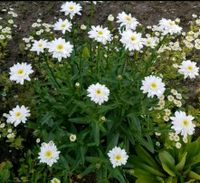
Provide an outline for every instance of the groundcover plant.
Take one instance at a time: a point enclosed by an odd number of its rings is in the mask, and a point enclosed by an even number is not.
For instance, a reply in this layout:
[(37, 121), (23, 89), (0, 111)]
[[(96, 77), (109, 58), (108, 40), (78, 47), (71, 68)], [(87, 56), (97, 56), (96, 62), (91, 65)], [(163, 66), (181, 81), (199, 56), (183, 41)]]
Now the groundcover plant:
[[(55, 17), (55, 21), (46, 23), (39, 19), (33, 24), (27, 35), (19, 44), (19, 51), (21, 56), (8, 70), (1, 70), (0, 76), (1, 90), (1, 96), (0, 147), (2, 151), (0, 161), (0, 182), (61, 183), (83, 182), (112, 183), (126, 183), (130, 182), (143, 183), (200, 183), (200, 141), (199, 134), (200, 114), (198, 90), (195, 99), (190, 97), (191, 85), (199, 87), (199, 79), (200, 17), (193, 15), (186, 32), (181, 26), (179, 17), (174, 20), (162, 18), (157, 25), (143, 26), (132, 14), (122, 11), (116, 17), (109, 15), (104, 25), (91, 24), (95, 4), (104, 2), (95, 1), (91, 2), (69, 2), (64, 2), (60, 8), (61, 16)], [(14, 20), (18, 18), (14, 9), (1, 9), (7, 15), (0, 19), (0, 57), (2, 62), (8, 53), (8, 44), (12, 36), (12, 31), (19, 31)], [(90, 14), (85, 21), (80, 23), (79, 19), (83, 12), (86, 4), (90, 7)]]

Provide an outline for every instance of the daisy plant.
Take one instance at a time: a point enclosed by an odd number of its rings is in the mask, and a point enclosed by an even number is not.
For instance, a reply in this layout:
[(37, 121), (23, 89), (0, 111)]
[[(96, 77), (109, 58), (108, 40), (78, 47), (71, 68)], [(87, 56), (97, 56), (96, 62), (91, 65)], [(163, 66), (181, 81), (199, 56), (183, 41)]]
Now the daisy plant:
[[(169, 19), (163, 18), (154, 25), (145, 26), (138, 22), (137, 16), (121, 10), (115, 18), (111, 13), (105, 22), (88, 24), (91, 20), (91, 16), (97, 11), (95, 7), (96, 1), (90, 3), (91, 8), (85, 19), (81, 19), (81, 15), (85, 15), (85, 2), (74, 2), (68, 1), (61, 4), (60, 15), (51, 22), (45, 23), (39, 19), (31, 25), (33, 31), (22, 40), (23, 44), (20, 48), (22, 57), (16, 60), (10, 68), (4, 72), (1, 83), (9, 83), (9, 87), (2, 88), (5, 93), (1, 111), (5, 111), (0, 122), (0, 131), (4, 139), (12, 141), (19, 132), (25, 141), (18, 140), (18, 144), (22, 144), (23, 150), (19, 153), (21, 157), (13, 163), (14, 169), (13, 180), (24, 182), (49, 182), (53, 183), (66, 182), (88, 182), (103, 183), (116, 182), (125, 183), (129, 182), (144, 183), (194, 183), (200, 181), (199, 136), (198, 130), (200, 117), (200, 112), (198, 103), (199, 91), (198, 87), (199, 75), (199, 57), (196, 50), (200, 50), (200, 19), (196, 18), (190, 24), (190, 28), (188, 32), (179, 25), (180, 19)], [(6, 103), (6, 99), (10, 99), (10, 103)]]

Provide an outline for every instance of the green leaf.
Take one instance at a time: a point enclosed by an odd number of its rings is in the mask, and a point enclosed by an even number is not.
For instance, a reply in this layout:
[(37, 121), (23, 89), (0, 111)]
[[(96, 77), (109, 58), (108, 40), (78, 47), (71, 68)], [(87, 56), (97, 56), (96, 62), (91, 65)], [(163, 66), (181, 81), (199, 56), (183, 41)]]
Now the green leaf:
[(137, 178), (136, 183), (158, 183), (158, 181), (156, 181), (156, 176), (153, 176), (148, 172), (144, 170), (140, 169), (135, 169), (134, 174)]
[(175, 171), (176, 173), (175, 161), (173, 157), (172, 158), (171, 154), (166, 151), (163, 151), (159, 153), (159, 158), (162, 166), (165, 171), (170, 175), (174, 177), (176, 176)]
[(149, 165), (157, 169), (161, 169), (160, 168), (157, 164), (156, 161), (151, 157), (154, 155), (150, 155), (145, 149), (140, 146), (137, 146), (136, 149), (137, 154), (140, 158), (141, 156), (141, 161), (144, 162)]
[(126, 116), (130, 118), (130, 124), (131, 122), (130, 126), (131, 125), (130, 127), (136, 127), (134, 128), (138, 131), (137, 132), (141, 133), (141, 125), (140, 120), (136, 117), (135, 113), (131, 113)]
[(154, 147), (150, 136), (147, 136), (147, 140), (139, 136), (135, 136), (135, 137), (139, 142), (141, 144), (151, 152), (154, 153)]
[(148, 171), (149, 173), (155, 175), (155, 176), (159, 176), (164, 177), (165, 176), (161, 171), (160, 173), (159, 169), (152, 168), (151, 166), (146, 165), (142, 163), (141, 163), (140, 167), (141, 165), (141, 169)]
[(197, 181), (194, 179), (192, 179), (186, 182), (184, 183), (195, 183)]
[(198, 163), (200, 163), (200, 138), (197, 139), (197, 140), (191, 143), (190, 143), (186, 146), (186, 150), (188, 154), (187, 155), (186, 163), (185, 165), (187, 168)]
[(92, 164), (88, 166), (80, 175), (82, 177), (89, 174), (90, 173), (94, 172), (96, 168), (95, 165)]
[(168, 177), (164, 183), (173, 183), (173, 177), (169, 176), (171, 177)]
[(177, 170), (182, 171), (185, 165), (187, 154), (187, 152), (185, 152), (182, 156), (181, 160), (180, 161), (176, 166), (176, 168)]
[(10, 176), (10, 170), (12, 167), (12, 165), (10, 161), (5, 161), (7, 162), (2, 162), (0, 165), (0, 182), (3, 183), (7, 183)]
[(82, 53), (82, 57), (86, 59), (90, 57), (90, 52), (88, 48), (86, 47), (84, 47)]
[(82, 146), (80, 148), (80, 155), (82, 163), (84, 164), (85, 160), (85, 158), (86, 148)]
[(191, 171), (189, 173), (189, 177), (195, 179), (196, 180), (200, 180), (200, 175), (195, 172)]
[(114, 147), (117, 146), (119, 138), (119, 133), (115, 134), (111, 134), (110, 138), (111, 137), (109, 140), (108, 138), (109, 142), (109, 143), (107, 147), (107, 151), (108, 151)]
[(41, 118), (40, 123), (43, 125), (49, 125), (47, 126), (52, 127), (53, 123), (52, 114), (48, 112)]
[(119, 170), (120, 169), (117, 168), (113, 169), (113, 170), (109, 176), (109, 177), (113, 177), (117, 179), (120, 183), (126, 183), (126, 180), (125, 180), (123, 175), (122, 174)]
[(95, 144), (97, 145), (95, 146), (98, 146), (100, 142), (100, 132), (99, 125), (97, 121), (94, 121), (92, 124), (92, 132)]
[(68, 121), (73, 123), (82, 124), (87, 124), (88, 122), (86, 118), (80, 117), (76, 117), (78, 118), (69, 118)]

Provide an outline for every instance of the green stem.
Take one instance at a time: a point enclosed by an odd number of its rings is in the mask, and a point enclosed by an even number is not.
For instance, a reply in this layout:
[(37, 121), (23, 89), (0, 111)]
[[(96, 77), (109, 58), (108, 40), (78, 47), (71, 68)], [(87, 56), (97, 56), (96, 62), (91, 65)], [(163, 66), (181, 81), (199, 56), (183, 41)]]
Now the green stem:
[(46, 64), (50, 74), (57, 87), (60, 88), (60, 85), (56, 79), (55, 75), (54, 74), (54, 73), (49, 65), (47, 57), (45, 56), (44, 60)]
[(75, 56), (76, 54), (77, 50), (76, 52), (76, 46), (75, 41), (76, 35), (75, 34), (76, 28), (73, 24), (72, 27), (72, 32), (71, 30), (72, 38), (72, 42), (74, 50)]
[(130, 54), (126, 53), (125, 56), (126, 54), (125, 59), (123, 66), (122, 73), (121, 75), (123, 75), (126, 69), (128, 63), (128, 59), (129, 55)]
[(83, 70), (82, 67), (83, 69), (82, 63), (83, 59), (82, 58), (82, 54), (80, 55), (79, 66), (79, 70), (81, 81), (81, 86), (83, 82), (82, 83), (83, 79), (83, 73), (82, 75)]
[(97, 59), (97, 75), (99, 81), (100, 79), (100, 53), (101, 47), (100, 49), (100, 44), (98, 44), (98, 48)]

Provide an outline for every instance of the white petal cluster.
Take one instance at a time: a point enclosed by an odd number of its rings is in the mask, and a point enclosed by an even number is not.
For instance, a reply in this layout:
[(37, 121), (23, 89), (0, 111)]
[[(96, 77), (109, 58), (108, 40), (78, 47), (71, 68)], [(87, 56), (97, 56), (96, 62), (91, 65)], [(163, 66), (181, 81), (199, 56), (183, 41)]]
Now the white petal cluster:
[(28, 116), (29, 118), (30, 114), (30, 110), (26, 107), (23, 104), (21, 107), (17, 105), (17, 106), (8, 112), (10, 113), (6, 115), (7, 119), (7, 123), (14, 124), (15, 127), (19, 125), (21, 123), (26, 123), (27, 119)]
[(34, 40), (32, 48), (31, 47), (30, 51), (34, 51), (37, 52), (38, 56), (40, 53), (43, 53), (45, 48), (47, 48), (47, 41), (43, 39), (39, 39), (41, 40), (36, 41), (38, 40)]
[(71, 32), (72, 25), (71, 22), (69, 22), (66, 18), (65, 20), (59, 19), (54, 25), (54, 30), (62, 31), (62, 32), (64, 35), (66, 31)]
[(81, 15), (81, 12), (82, 8), (79, 3), (76, 3), (71, 1), (69, 2), (64, 3), (61, 7), (61, 12), (64, 12), (66, 16), (69, 15), (71, 19), (77, 14), (77, 15)]
[(49, 51), (52, 55), (53, 58), (57, 58), (59, 62), (64, 58), (70, 57), (71, 54), (73, 50), (73, 45), (70, 44), (70, 42), (66, 42), (65, 39), (59, 38), (54, 40), (50, 42), (49, 41), (48, 47)]
[(137, 26), (139, 23), (136, 18), (132, 17), (132, 16), (131, 14), (127, 14), (124, 12), (120, 13), (119, 13), (117, 17), (117, 23), (120, 23), (120, 27), (126, 26), (124, 27), (127, 29), (135, 30)]
[(162, 79), (156, 76), (151, 75), (146, 77), (145, 77), (143, 81), (142, 82), (141, 91), (142, 89), (143, 93), (147, 93), (147, 96), (150, 97), (155, 97), (153, 96), (161, 97), (163, 94), (165, 90), (165, 85), (162, 81)]
[(91, 101), (95, 102), (95, 103), (100, 105), (107, 101), (108, 101), (109, 97), (108, 99), (110, 92), (110, 90), (104, 85), (102, 85), (98, 83), (90, 85), (88, 89), (87, 88), (88, 95), (86, 96), (90, 97)]
[(159, 22), (159, 28), (161, 32), (162, 30), (163, 35), (169, 34), (171, 35), (176, 34), (180, 34), (182, 30), (182, 26), (181, 28), (179, 25), (178, 26), (176, 22), (171, 20), (172, 19), (168, 19), (162, 18)]
[(56, 146), (55, 145), (53, 141), (48, 142), (50, 143), (42, 143), (39, 154), (39, 157), (40, 163), (45, 163), (51, 167), (52, 165), (58, 161), (59, 157), (60, 151), (58, 151)]
[(109, 156), (110, 161), (112, 164), (113, 168), (118, 167), (116, 166), (121, 166), (126, 164), (129, 156), (127, 154), (125, 150), (120, 148), (121, 147), (114, 147), (113, 149), (109, 151), (107, 155)]
[(105, 45), (106, 43), (111, 41), (112, 40), (112, 36), (110, 32), (107, 27), (105, 28), (101, 27), (103, 26), (97, 25), (99, 26), (94, 27), (96, 26), (92, 26), (90, 31), (88, 32), (89, 36), (89, 38), (91, 38)]
[(187, 138), (187, 135), (191, 135), (193, 134), (195, 130), (195, 126), (192, 122), (192, 121), (194, 118), (194, 117), (190, 115), (186, 115), (186, 113), (181, 111), (176, 111), (175, 114), (175, 116), (170, 118), (172, 121), (172, 127), (170, 128), (174, 129), (177, 134), (181, 134), (184, 138)]
[(143, 38), (144, 44), (146, 47), (155, 48), (157, 45), (159, 41), (160, 40), (156, 37), (152, 37), (148, 36), (147, 38)]
[(124, 46), (124, 47), (130, 51), (140, 51), (143, 47), (144, 44), (143, 39), (141, 33), (134, 32), (131, 30), (127, 30), (125, 31), (120, 35), (122, 36), (120, 40)]
[(184, 60), (186, 61), (183, 61), (179, 67), (178, 71), (179, 73), (184, 75), (184, 79), (189, 78), (191, 79), (194, 78), (199, 75), (199, 67), (196, 66), (196, 62), (193, 62), (189, 60)]
[(32, 66), (30, 64), (24, 63), (16, 63), (18, 64), (14, 64), (10, 69), (10, 79), (11, 81), (15, 81), (17, 83), (21, 83), (19, 84), (23, 85), (25, 80), (31, 81), (30, 80), (30, 79), (29, 75), (33, 73)]

